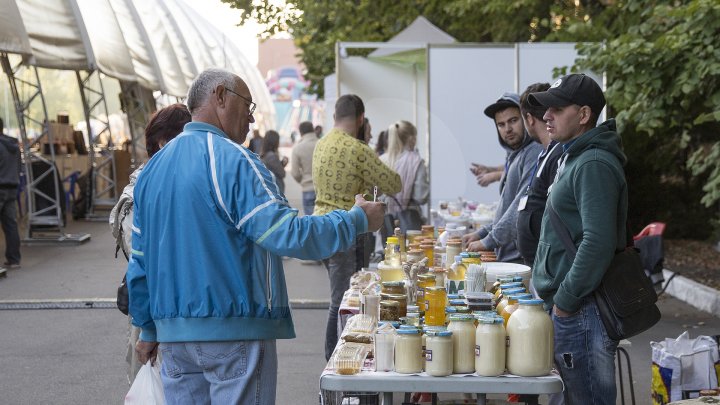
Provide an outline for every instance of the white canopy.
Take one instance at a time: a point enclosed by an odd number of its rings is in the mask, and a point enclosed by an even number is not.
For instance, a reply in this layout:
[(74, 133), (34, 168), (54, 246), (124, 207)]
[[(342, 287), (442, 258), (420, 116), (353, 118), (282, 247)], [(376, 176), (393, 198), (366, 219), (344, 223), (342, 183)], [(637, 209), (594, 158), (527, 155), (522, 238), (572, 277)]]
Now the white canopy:
[(180, 0), (0, 0), (0, 51), (21, 54), (29, 64), (44, 68), (70, 70), (99, 70), (110, 77), (129, 82), (136, 82), (151, 90), (178, 97), (184, 97), (193, 78), (204, 69), (212, 67), (225, 68), (237, 74), (246, 81), (258, 106), (258, 118), (263, 119), (267, 127), (274, 127), (275, 110), (270, 95), (258, 69), (249, 63), (238, 48), (229, 38)]

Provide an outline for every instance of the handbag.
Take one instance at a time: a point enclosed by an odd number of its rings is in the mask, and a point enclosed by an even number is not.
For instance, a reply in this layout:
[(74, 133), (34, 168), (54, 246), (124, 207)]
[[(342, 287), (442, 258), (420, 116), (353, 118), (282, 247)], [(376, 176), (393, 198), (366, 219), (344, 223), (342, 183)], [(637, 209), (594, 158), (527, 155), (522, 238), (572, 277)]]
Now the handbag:
[(127, 285), (126, 274), (122, 280), (117, 290), (117, 297), (116, 302), (118, 310), (125, 315), (129, 315), (129, 294)]
[[(614, 340), (626, 339), (636, 335), (650, 328), (660, 320), (661, 314), (656, 304), (657, 300), (657, 295), (650, 280), (646, 275), (637, 249), (630, 246), (616, 253), (607, 269), (599, 286), (593, 293), (594, 298), (603, 324), (609, 337)], [(564, 245), (569, 258), (574, 261), (578, 249), (572, 241), (569, 230), (563, 224), (559, 216), (548, 201), (547, 206), (552, 226)]]

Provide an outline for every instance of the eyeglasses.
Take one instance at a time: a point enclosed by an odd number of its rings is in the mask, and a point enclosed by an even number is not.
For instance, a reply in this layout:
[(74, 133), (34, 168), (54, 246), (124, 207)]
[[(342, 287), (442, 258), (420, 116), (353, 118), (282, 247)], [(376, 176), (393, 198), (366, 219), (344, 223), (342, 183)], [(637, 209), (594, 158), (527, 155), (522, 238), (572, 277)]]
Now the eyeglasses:
[(249, 107), (249, 111), (248, 115), (253, 115), (254, 112), (257, 106), (256, 103), (255, 103), (230, 89), (226, 87), (224, 87), (226, 91), (227, 91), (239, 97), (248, 103)]

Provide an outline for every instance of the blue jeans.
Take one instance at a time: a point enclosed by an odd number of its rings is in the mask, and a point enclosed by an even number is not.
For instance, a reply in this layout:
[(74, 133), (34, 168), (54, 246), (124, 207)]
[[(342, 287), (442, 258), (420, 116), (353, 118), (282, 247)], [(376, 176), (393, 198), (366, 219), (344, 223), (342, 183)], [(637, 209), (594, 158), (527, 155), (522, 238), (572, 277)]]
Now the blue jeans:
[(315, 191), (302, 191), (302, 197), (303, 209), (304, 215), (312, 215), (314, 210), (316, 195)]
[(277, 357), (275, 340), (253, 340), (248, 341), (161, 343), (159, 347), (162, 357), (162, 369), (161, 374), (167, 405), (190, 404), (196, 405), (223, 404), (260, 405), (275, 404), (277, 376)]
[(6, 241), (5, 254), (6, 262), (12, 264), (20, 264), (21, 257), (20, 250), (20, 240), (17, 219), (17, 188), (0, 188), (0, 222)]
[(594, 299), (586, 298), (584, 304), (578, 312), (568, 317), (558, 317), (553, 312), (552, 317), (555, 330), (554, 359), (565, 385), (564, 398), (566, 405), (615, 405), (616, 401), (615, 366), (615, 358), (618, 341), (613, 340), (608, 337), (599, 315)]

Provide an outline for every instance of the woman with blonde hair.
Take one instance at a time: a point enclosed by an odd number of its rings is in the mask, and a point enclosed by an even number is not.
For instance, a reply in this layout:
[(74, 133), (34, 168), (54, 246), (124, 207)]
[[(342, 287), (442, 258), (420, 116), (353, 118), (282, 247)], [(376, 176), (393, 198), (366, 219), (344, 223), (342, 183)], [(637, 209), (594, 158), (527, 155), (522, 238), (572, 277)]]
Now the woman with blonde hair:
[(402, 188), (400, 192), (386, 199), (388, 206), (388, 212), (397, 216), (402, 210), (415, 210), (422, 218), (420, 206), (428, 201), (429, 193), (429, 186), (426, 166), (416, 149), (417, 139), (417, 128), (408, 121), (401, 120), (390, 126), (387, 131), (387, 151), (379, 159), (399, 174), (402, 182)]

